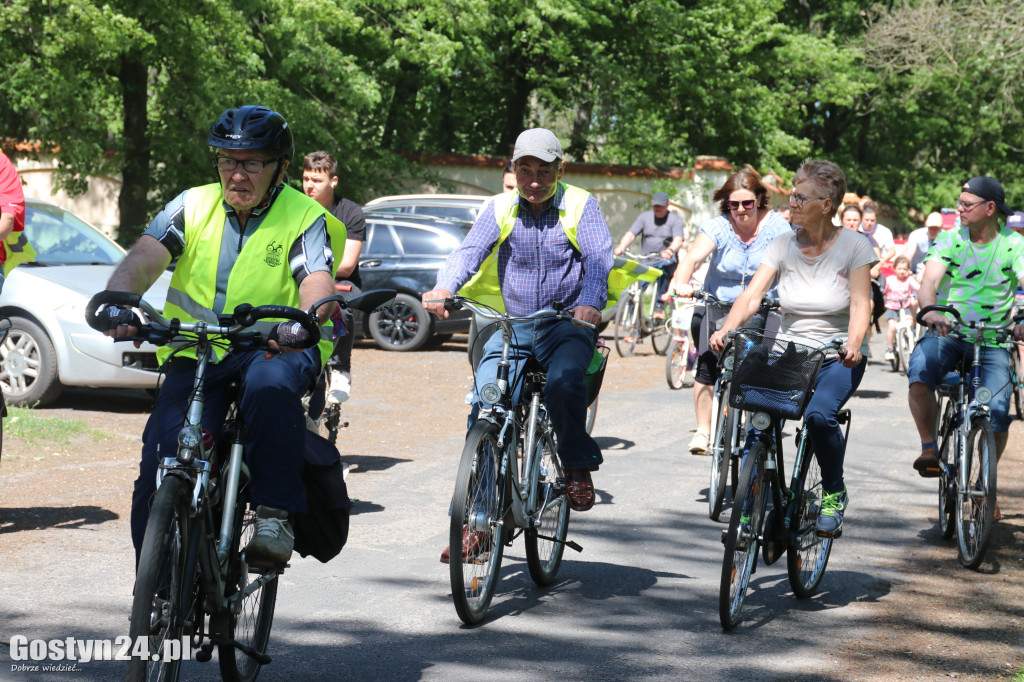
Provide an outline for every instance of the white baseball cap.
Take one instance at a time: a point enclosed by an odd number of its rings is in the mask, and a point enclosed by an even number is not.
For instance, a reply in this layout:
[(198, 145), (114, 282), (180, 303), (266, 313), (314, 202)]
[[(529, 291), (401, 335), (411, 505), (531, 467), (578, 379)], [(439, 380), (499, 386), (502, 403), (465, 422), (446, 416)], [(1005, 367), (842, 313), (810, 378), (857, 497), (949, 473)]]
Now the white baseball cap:
[(542, 128), (534, 128), (523, 131), (518, 137), (516, 141), (512, 158), (513, 162), (523, 157), (532, 156), (546, 162), (552, 162), (563, 157), (563, 153), (561, 145), (557, 138), (550, 130)]

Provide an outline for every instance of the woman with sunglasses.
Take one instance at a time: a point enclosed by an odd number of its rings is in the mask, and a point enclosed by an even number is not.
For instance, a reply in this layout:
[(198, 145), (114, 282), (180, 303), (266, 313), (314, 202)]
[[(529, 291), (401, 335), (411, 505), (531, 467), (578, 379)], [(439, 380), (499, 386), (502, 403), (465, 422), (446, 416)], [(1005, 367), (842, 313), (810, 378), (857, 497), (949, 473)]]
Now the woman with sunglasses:
[(818, 374), (814, 393), (804, 413), (804, 424), (821, 470), (823, 495), (816, 527), (818, 536), (839, 537), (848, 500), (843, 471), (846, 442), (836, 415), (861, 382), (867, 361), (861, 353), (870, 317), (870, 269), (879, 259), (866, 236), (834, 224), (833, 219), (841, 203), (846, 187), (845, 176), (837, 164), (825, 161), (808, 161), (796, 172), (789, 201), (796, 230), (773, 241), (763, 254), (762, 261), (746, 289), (738, 296), (721, 330), (712, 335), (710, 347), (722, 351), (728, 331), (742, 326), (757, 312), (762, 296), (777, 284), (782, 318), (780, 335), (789, 335), (825, 344), (836, 338), (846, 338), (844, 357), (826, 359)]
[[(751, 280), (769, 243), (776, 237), (791, 232), (790, 224), (769, 207), (768, 193), (758, 174), (750, 169), (744, 169), (729, 177), (712, 197), (719, 203), (720, 215), (706, 222), (679, 263), (669, 291), (684, 297), (692, 296), (694, 289), (690, 283), (695, 267), (710, 256), (711, 260), (703, 288), (723, 304), (708, 303), (700, 328), (694, 386), (694, 396), (697, 430), (688, 448), (694, 455), (707, 455), (714, 387), (718, 374), (718, 355), (708, 348), (708, 339), (724, 320), (731, 304)], [(749, 326), (764, 326), (766, 316), (762, 315)]]

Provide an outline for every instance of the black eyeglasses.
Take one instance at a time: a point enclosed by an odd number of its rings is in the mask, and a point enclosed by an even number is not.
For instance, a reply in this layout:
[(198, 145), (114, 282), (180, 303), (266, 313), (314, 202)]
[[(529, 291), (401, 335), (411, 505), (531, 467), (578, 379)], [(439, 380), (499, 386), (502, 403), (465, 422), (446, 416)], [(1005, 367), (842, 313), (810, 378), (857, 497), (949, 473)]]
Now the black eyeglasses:
[(267, 165), (277, 162), (277, 159), (265, 160), (249, 159), (241, 160), (223, 156), (217, 156), (212, 159), (213, 165), (219, 170), (227, 172), (234, 171), (240, 163), (247, 173), (258, 174), (263, 172)]
[(726, 204), (729, 210), (732, 211), (738, 210), (741, 205), (746, 210), (752, 210), (755, 206), (757, 200), (751, 199), (752, 200), (734, 201), (727, 201)]
[(789, 195), (789, 203), (797, 207), (801, 207), (807, 200), (825, 200), (827, 197), (804, 195), (794, 192)]

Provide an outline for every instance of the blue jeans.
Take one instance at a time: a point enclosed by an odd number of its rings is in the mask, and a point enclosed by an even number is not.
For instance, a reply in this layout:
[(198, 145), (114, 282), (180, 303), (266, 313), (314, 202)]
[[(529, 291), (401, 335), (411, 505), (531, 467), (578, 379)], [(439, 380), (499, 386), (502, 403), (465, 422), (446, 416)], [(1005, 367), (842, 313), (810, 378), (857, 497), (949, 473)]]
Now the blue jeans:
[(804, 425), (822, 472), (822, 486), (825, 492), (838, 492), (844, 489), (843, 470), (846, 446), (843, 430), (836, 418), (837, 414), (859, 385), (865, 372), (867, 361), (865, 357), (855, 368), (844, 367), (837, 359), (831, 358), (823, 364), (816, 381), (814, 393), (804, 413)]
[[(677, 258), (667, 259), (656, 258), (644, 260), (643, 264), (649, 267), (658, 268), (664, 272), (655, 282), (656, 287), (655, 291), (657, 305), (661, 307), (661, 296), (667, 292), (668, 286), (674, 274), (678, 264)], [(643, 287), (646, 288), (646, 283), (643, 283)]]
[[(320, 371), (319, 351), (315, 348), (303, 352), (282, 354), (267, 361), (263, 351), (230, 353), (221, 362), (208, 365), (206, 377), (206, 400), (203, 412), (203, 427), (217, 439), (235, 393), (230, 384), (236, 381), (240, 389), (239, 406), (246, 425), (246, 460), (251, 472), (250, 501), (254, 507), (261, 504), (294, 512), (306, 512), (305, 490), (301, 479), (304, 457), (306, 422), (301, 399)], [(161, 457), (176, 455), (178, 434), (184, 422), (188, 396), (192, 392), (196, 361), (188, 358), (175, 358), (165, 366), (166, 374), (156, 404), (144, 430), (140, 473), (134, 484), (131, 517), (131, 530), (137, 558), (143, 542), (152, 497), (156, 490), (156, 472)]]
[[(928, 332), (916, 345), (910, 359), (907, 375), (909, 383), (922, 382), (932, 391), (941, 383), (949, 372), (959, 371), (964, 357), (969, 363), (973, 357), (973, 344), (953, 337), (940, 337)], [(1008, 430), (1010, 422), (1008, 412), (1011, 395), (1010, 379), (1011, 357), (1005, 349), (1000, 347), (981, 347), (980, 384), (993, 391), (993, 397), (989, 404), (994, 432), (1002, 433)]]
[[(584, 382), (586, 371), (593, 356), (597, 336), (595, 331), (575, 325), (567, 321), (552, 318), (514, 324), (512, 344), (509, 355), (510, 366), (509, 377), (514, 387), (513, 401), (517, 403), (522, 386), (521, 376), (523, 367), (530, 356), (534, 356), (548, 374), (544, 390), (544, 399), (556, 438), (558, 456), (564, 468), (596, 471), (603, 460), (600, 448), (586, 430), (587, 388)], [(496, 333), (486, 342), (476, 376), (476, 386), (481, 387), (496, 380), (497, 368), (502, 349), (502, 334)]]

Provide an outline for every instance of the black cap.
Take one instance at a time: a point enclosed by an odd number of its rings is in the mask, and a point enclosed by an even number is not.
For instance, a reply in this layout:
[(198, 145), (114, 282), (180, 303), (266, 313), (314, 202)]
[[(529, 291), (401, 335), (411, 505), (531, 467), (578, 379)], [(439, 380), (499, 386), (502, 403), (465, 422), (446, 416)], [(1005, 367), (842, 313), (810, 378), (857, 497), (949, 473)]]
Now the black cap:
[(1005, 202), (1005, 195), (1003, 187), (996, 179), (985, 176), (978, 176), (971, 179), (963, 185), (962, 190), (975, 195), (986, 201), (994, 201), (999, 211), (1005, 215), (1010, 215), (1014, 213)]

